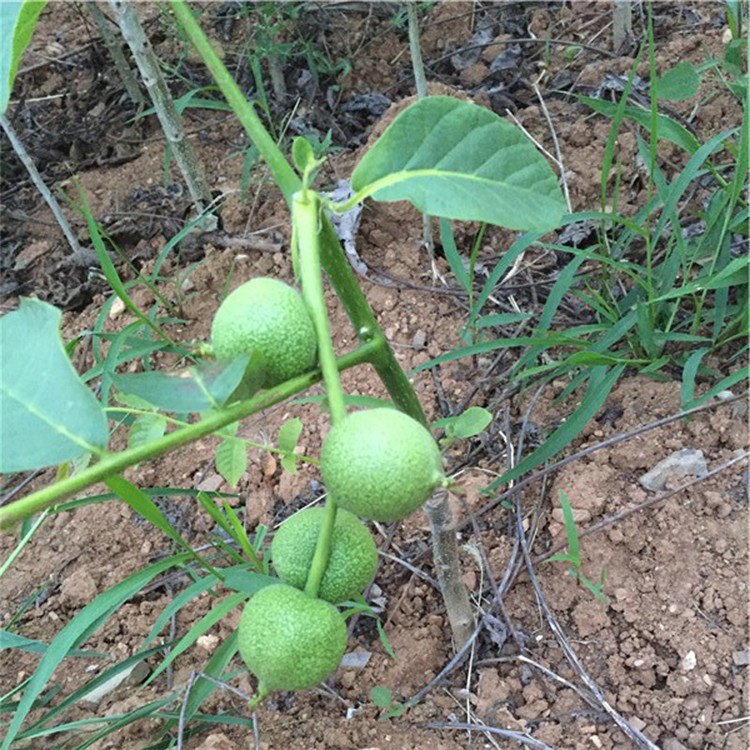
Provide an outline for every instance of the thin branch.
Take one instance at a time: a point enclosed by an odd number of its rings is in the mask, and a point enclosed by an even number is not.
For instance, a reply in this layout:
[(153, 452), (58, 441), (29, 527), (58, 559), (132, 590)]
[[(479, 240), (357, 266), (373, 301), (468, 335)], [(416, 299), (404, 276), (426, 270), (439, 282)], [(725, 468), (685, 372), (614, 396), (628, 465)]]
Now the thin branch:
[(90, 260), (90, 254), (82, 249), (75, 234), (63, 213), (59, 203), (49, 190), (37, 169), (31, 157), (18, 137), (9, 121), (3, 115), (0, 119), (0, 125), (8, 138), (16, 154), (26, 169), (34, 185), (42, 196), (52, 212), (60, 228), (64, 234), (73, 252), (72, 257), (76, 260), (81, 259)]
[(84, 5), (92, 17), (99, 31), (101, 38), (107, 49), (129, 97), (139, 111), (144, 107), (144, 99), (137, 81), (127, 61), (120, 45), (109, 26), (109, 20), (95, 2), (89, 2)]
[(130, 48), (144, 84), (155, 107), (157, 116), (164, 132), (167, 142), (172, 149), (176, 160), (197, 210), (201, 213), (211, 202), (211, 191), (192, 147), (186, 137), (182, 123), (152, 47), (135, 10), (135, 4), (129, 0), (108, 0), (112, 9), (123, 37)]
[(566, 171), (558, 138), (549, 112), (537, 82), (533, 82), (532, 86), (535, 94), (539, 100), (541, 108), (548, 125), (554, 145), (557, 158), (556, 160), (559, 168), (563, 191), (569, 213), (573, 212), (569, 191)]
[(434, 565), (452, 632), (455, 647), (460, 648), (470, 637), (473, 620), (473, 612), (467, 588), (462, 579), (457, 539), (456, 526), (446, 490), (439, 487), (425, 504), (424, 509), (431, 526)]
[(462, 663), (468, 654), (474, 642), (485, 625), (485, 620), (484, 616), (476, 626), (467, 640), (456, 653), (452, 659), (445, 665), (441, 671), (420, 690), (409, 699), (407, 703), (416, 704), (435, 686), (441, 682), (456, 668)]
[(520, 540), (521, 549), (532, 585), (539, 605), (566, 658), (604, 710), (626, 736), (634, 742), (637, 747), (646, 750), (659, 750), (658, 746), (653, 743), (631, 724), (609, 704), (595, 680), (589, 675), (575, 652), (570, 645), (543, 594), (531, 559), (523, 527), (520, 499), (520, 491), (515, 496), (517, 534)]
[(424, 725), (428, 728), (439, 729), (450, 729), (464, 731), (475, 731), (498, 736), (521, 743), (523, 745), (539, 750), (555, 750), (555, 749), (536, 739), (527, 734), (505, 729), (477, 724), (472, 724), (456, 722), (434, 722)]

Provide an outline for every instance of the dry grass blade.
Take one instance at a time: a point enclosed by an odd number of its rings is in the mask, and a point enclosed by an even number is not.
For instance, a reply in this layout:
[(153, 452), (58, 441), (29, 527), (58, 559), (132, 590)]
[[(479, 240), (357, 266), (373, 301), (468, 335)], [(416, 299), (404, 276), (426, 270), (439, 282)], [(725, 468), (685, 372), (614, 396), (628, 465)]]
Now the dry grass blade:
[(534, 748), (537, 750), (555, 750), (553, 748), (527, 734), (509, 730), (477, 724), (441, 722), (436, 722), (425, 725), (427, 728), (442, 729), (448, 729), (466, 731), (476, 731), (482, 733), (494, 735), (518, 742), (528, 747)]
[(521, 549), (532, 585), (539, 605), (567, 660), (596, 699), (601, 707), (627, 737), (639, 748), (646, 750), (659, 750), (658, 746), (653, 743), (631, 724), (609, 704), (598, 685), (585, 669), (575, 652), (570, 645), (557, 620), (546, 601), (537, 578), (530, 555), (523, 527), (520, 499), (520, 495), (516, 494), (516, 520)]

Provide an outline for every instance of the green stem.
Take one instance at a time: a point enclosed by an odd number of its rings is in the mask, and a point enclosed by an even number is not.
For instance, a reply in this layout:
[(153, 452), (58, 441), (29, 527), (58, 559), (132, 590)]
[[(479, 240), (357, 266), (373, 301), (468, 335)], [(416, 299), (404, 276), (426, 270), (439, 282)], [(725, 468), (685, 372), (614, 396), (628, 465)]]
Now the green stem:
[(313, 191), (304, 190), (294, 194), (293, 201), (292, 215), (298, 247), (298, 257), (303, 297), (313, 321), (318, 341), (318, 355), (330, 409), (332, 422), (336, 424), (342, 420), (346, 414), (343, 391), (341, 386), (332, 343), (321, 275), (320, 260), (320, 200)]
[[(379, 327), (353, 272), (342, 251), (336, 234), (327, 216), (320, 216), (320, 260), (338, 297), (341, 301), (362, 342), (372, 345), (378, 351), (372, 362), (397, 407), (427, 426), (426, 417), (407, 377), (399, 365)], [(293, 194), (301, 188), (301, 182), (233, 79), (183, 0), (171, 0), (170, 5), (180, 26), (201, 57), (252, 142), (258, 149), (290, 206)]]
[(268, 166), (276, 182), (290, 205), (292, 196), (300, 187), (300, 181), (275, 142), (268, 133), (252, 107), (216, 53), (212, 45), (198, 24), (184, 0), (171, 0), (170, 5), (180, 26), (209, 70), (226, 99)]
[[(340, 423), (346, 416), (344, 395), (335, 358), (323, 288), (320, 263), (320, 198), (312, 191), (305, 189), (294, 194), (292, 213), (294, 229), (298, 245), (298, 259), (304, 299), (313, 320), (318, 342), (318, 353), (333, 425)], [(321, 581), (328, 564), (337, 508), (336, 502), (329, 493), (326, 501), (325, 516), (319, 535), (305, 586), (305, 593), (312, 597), (317, 597)]]
[[(209, 415), (197, 423), (174, 431), (151, 443), (106, 456), (96, 464), (77, 474), (45, 487), (0, 509), (0, 528), (4, 528), (33, 515), (94, 484), (119, 473), (129, 467), (157, 457), (213, 433), (227, 425), (261, 411), (285, 400), (317, 383), (321, 378), (321, 372), (317, 370), (290, 380), (274, 388)], [(379, 354), (377, 345), (366, 344), (338, 359), (338, 367), (343, 370), (365, 362), (372, 362)]]
[(309, 597), (317, 598), (320, 584), (327, 568), (337, 510), (337, 504), (330, 494), (326, 498), (325, 516), (320, 530), (314, 555), (310, 567), (304, 591)]

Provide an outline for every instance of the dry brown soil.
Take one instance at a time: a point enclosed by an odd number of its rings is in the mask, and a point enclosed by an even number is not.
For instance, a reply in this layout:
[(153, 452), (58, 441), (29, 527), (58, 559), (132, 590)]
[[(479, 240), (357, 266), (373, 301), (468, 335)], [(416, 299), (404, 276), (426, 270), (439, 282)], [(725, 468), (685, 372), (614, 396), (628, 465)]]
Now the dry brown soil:
[[(535, 562), (541, 590), (575, 653), (613, 707), (662, 749), (740, 749), (748, 746), (748, 510), (745, 463), (582, 539), (583, 573), (595, 580), (604, 568), (606, 603), (570, 578), (561, 563)], [(434, 583), (426, 518), (419, 512), (398, 526), (388, 545), (383, 527), (374, 529), (382, 550), (375, 598), (396, 659), (389, 657), (370, 618), (359, 619), (348, 649), (372, 654), (364, 669), (339, 669), (327, 689), (274, 697), (257, 711), (261, 748), (416, 750), (517, 746), (507, 739), (429, 724), (470, 723), (524, 732), (558, 750), (623, 750), (632, 745), (601, 710), (590, 707), (576, 692), (521, 660), (511, 638), (500, 647), (489, 629), (480, 633), (468, 658), (399, 719), (382, 719), (368, 696), (373, 685), (388, 686), (400, 700), (416, 695), (450, 661), (453, 652), (443, 604)], [(152, 124), (123, 125), (113, 77), (97, 94), (109, 109), (109, 121), (85, 96), (107, 63), (90, 21), (76, 5), (49, 4), (17, 89), (25, 98), (51, 97), (47, 108), (26, 110), (58, 127), (58, 152), (45, 151), (32, 116), (23, 125), (48, 178), (58, 183), (76, 175), (100, 220), (113, 222), (126, 252), (146, 269), (182, 219), (183, 206), (160, 187), (164, 144)], [(504, 574), (515, 536), (512, 514), (503, 504), (478, 514), (490, 498), (480, 491), (506, 468), (508, 438), (516, 440), (524, 417), (533, 437), (546, 434), (572, 411), (576, 401), (554, 401), (566, 383), (552, 382), (529, 413), (530, 393), (508, 398), (500, 375), (486, 375), (492, 360), (478, 357), (417, 374), (413, 382), (430, 419), (440, 418), (474, 392), (470, 403), (488, 407), (496, 419), (483, 435), (452, 447), (447, 458), (465, 498), (455, 502), (466, 581), (479, 617), (492, 603), (482, 551), (496, 580)], [(168, 542), (119, 502), (107, 502), (51, 517), (1, 582), (0, 624), (27, 605), (15, 628), (23, 635), (48, 641), (96, 595), (171, 550)], [(536, 524), (531, 555), (542, 557), (561, 539), (559, 492), (568, 494), (581, 530), (652, 497), (636, 480), (660, 459), (682, 448), (701, 449), (711, 469), (747, 449), (746, 411), (736, 404), (706, 411), (579, 459), (521, 494), (527, 524)], [(288, 219), (284, 204), (269, 183), (253, 184), (246, 200), (240, 196), (242, 158), (227, 158), (245, 142), (237, 124), (225, 113), (199, 111), (187, 117), (200, 161), (211, 168), (209, 182), (226, 197), (220, 213), (227, 236), (259, 232), (271, 249), (225, 248), (209, 243), (182, 289), (182, 323), (169, 331), (182, 341), (204, 340), (229, 276), (231, 288), (258, 274), (291, 280)], [(466, 314), (466, 297), (433, 278), (419, 242), (422, 222), (416, 211), (401, 205), (368, 204), (357, 245), (370, 273), (361, 284), (401, 363), (408, 370), (458, 345)], [(626, 74), (634, 60), (583, 50), (571, 61), (554, 45), (545, 61), (538, 45), (525, 46), (517, 80), (505, 83), (517, 120), (547, 148), (553, 148), (548, 122), (527, 80), (537, 74), (561, 146), (574, 209), (594, 208), (599, 194), (599, 171), (610, 122), (592, 115), (571, 97), (551, 94), (556, 86), (596, 87), (607, 73)], [(2, 193), (27, 220), (5, 227), (4, 247), (21, 242), (2, 269), (10, 281), (6, 310), (25, 292), (68, 304), (63, 333), (66, 339), (93, 328), (105, 296), (96, 275), (67, 272), (59, 264), (66, 246), (27, 183), (14, 189), (5, 180)], [(412, 94), (405, 35), (378, 5), (329, 11), (315, 21), (331, 55), (349, 56), (353, 71), (327, 94), (342, 101), (357, 93), (383, 92), (396, 103)], [(487, 4), (445, 3), (431, 10), (423, 32), (424, 53), (435, 89), (492, 101), (482, 82), (500, 47), (485, 51), (471, 67), (452, 75), (441, 57), (467, 41)], [(252, 529), (261, 522), (270, 526), (322, 494), (317, 470), (306, 465), (293, 477), (262, 451), (251, 451), (249, 467), (231, 501)], [(611, 46), (606, 3), (509, 3), (495, 26), (499, 44), (510, 35), (573, 39), (608, 51)], [(680, 384), (627, 375), (569, 452), (679, 412)], [(665, 70), (681, 59), (702, 60), (722, 49), (722, 3), (657, 3), (658, 69)], [(538, 603), (529, 575), (521, 569), (503, 601), (527, 659), (580, 686)], [(85, 642), (85, 648), (108, 654), (108, 664), (136, 653), (155, 618), (186, 581), (170, 578), (126, 604)], [(137, 486), (199, 488), (231, 492), (213, 467), (214, 438), (126, 472)], [(258, 442), (271, 441), (288, 416), (300, 416), (305, 426), (299, 443), (307, 455), (316, 456), (329, 419), (316, 405), (283, 404), (242, 423), (241, 435)], [(522, 309), (539, 309), (558, 270), (556, 258), (530, 254), (513, 285), (495, 291), (500, 311), (512, 296)], [(124, 713), (169, 691), (163, 677), (144, 689), (122, 686), (94, 708), (75, 707), (68, 720)], [(177, 660), (170, 687), (182, 687), (238, 623), (237, 611)], [(695, 109), (690, 125), (703, 140), (739, 121), (729, 95), (719, 94)], [(642, 204), (644, 183), (635, 156), (635, 134), (623, 132), (618, 141), (625, 213)], [(209, 521), (186, 496), (161, 505), (192, 544), (204, 543), (212, 530)], [(203, 729), (184, 745), (199, 750), (235, 750), (253, 745), (246, 725)], [(349, 173), (373, 123), (363, 122), (334, 138), (345, 147), (333, 156), (323, 182)], [(33, 671), (39, 657), (12, 650), (0, 662), (0, 690), (5, 693)], [(52, 678), (65, 694), (102, 667), (101, 659), (67, 659)], [(145, 720), (101, 742), (95, 748), (147, 748), (159, 723)], [(345, 389), (351, 394), (385, 395), (373, 371), (364, 368), (344, 374)], [(344, 312), (329, 293), (336, 349), (343, 352), (357, 343)], [(182, 636), (217, 600), (205, 595), (182, 609), (173, 634)], [(141, 8), (164, 56), (177, 47), (165, 21), (149, 6)], [(216, 692), (203, 711), (248, 717), (241, 698)], [(486, 268), (507, 248), (512, 234), (490, 229), (480, 256)], [(325, 123), (324, 91), (304, 104), (303, 116)], [(67, 735), (37, 741), (34, 747), (76, 747), (81, 738)], [(664, 169), (678, 169), (683, 156), (666, 145), (659, 155)], [(115, 332), (134, 319), (116, 308), (104, 327)], [(226, 50), (241, 49), (242, 20), (224, 43)], [(241, 673), (231, 684), (252, 694), (252, 677)], [(76, 367), (90, 366), (90, 347), (77, 350)], [(81, 53), (62, 59), (62, 43), (85, 47)], [(182, 276), (189, 263), (170, 262), (171, 278)], [(3, 534), (0, 547), (4, 559), (17, 540)], [(154, 300), (141, 288), (134, 299), (147, 309)], [(686, 118), (699, 99), (675, 105)], [(62, 138), (66, 127), (87, 145)], [(31, 482), (29, 490), (51, 479), (49, 472)], [(472, 228), (458, 228), (458, 240), (470, 238)]]

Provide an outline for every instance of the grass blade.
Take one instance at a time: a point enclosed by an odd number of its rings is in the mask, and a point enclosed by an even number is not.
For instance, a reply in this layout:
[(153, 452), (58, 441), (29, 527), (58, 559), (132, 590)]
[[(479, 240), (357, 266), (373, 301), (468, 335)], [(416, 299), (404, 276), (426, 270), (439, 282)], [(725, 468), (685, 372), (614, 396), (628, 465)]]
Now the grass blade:
[(603, 367), (593, 368), (588, 389), (580, 405), (562, 425), (539, 447), (517, 465), (485, 488), (483, 492), (490, 492), (499, 486), (507, 483), (532, 470), (562, 450), (576, 438), (601, 407), (613, 387), (625, 369), (625, 365), (620, 365), (609, 370)]
[[(238, 649), (238, 635), (236, 630), (220, 645), (201, 672), (211, 678), (219, 680), (227, 666), (234, 657)], [(186, 724), (191, 720), (205, 700), (216, 690), (217, 686), (211, 681), (199, 677), (193, 684), (191, 692), (186, 701), (184, 715)], [(173, 730), (178, 725), (178, 720), (174, 719), (166, 723), (164, 730), (164, 735)]]
[(470, 292), (471, 282), (456, 244), (451, 222), (449, 219), (441, 218), (439, 223), (440, 229), (440, 239), (446, 259), (447, 259), (452, 272), (463, 289), (468, 293)]
[(240, 605), (248, 598), (244, 592), (235, 592), (211, 608), (209, 612), (197, 621), (179, 641), (149, 678), (144, 685), (148, 685), (174, 662), (173, 661), (220, 620), (224, 618), (228, 613)]
[(121, 499), (138, 514), (151, 523), (194, 558), (203, 568), (215, 576), (218, 580), (222, 580), (222, 575), (216, 570), (202, 557), (192, 550), (191, 546), (171, 524), (149, 496), (119, 475), (105, 479), (105, 484)]

